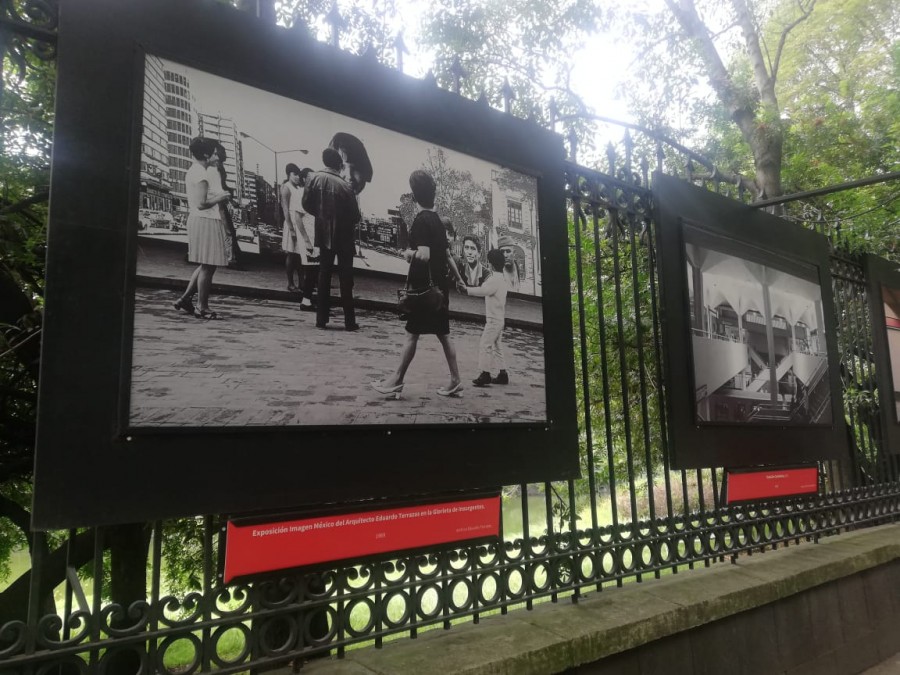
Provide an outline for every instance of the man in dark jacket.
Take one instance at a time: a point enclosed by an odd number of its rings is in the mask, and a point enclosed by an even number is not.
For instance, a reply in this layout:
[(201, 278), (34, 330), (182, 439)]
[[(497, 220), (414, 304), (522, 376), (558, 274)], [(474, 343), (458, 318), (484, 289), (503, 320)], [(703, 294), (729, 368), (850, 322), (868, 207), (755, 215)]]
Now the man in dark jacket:
[(322, 156), (325, 169), (312, 175), (307, 184), (302, 201), (303, 209), (315, 217), (315, 245), (321, 250), (318, 284), (319, 289), (316, 327), (326, 329), (329, 319), (331, 278), (336, 256), (346, 331), (358, 330), (353, 303), (353, 262), (355, 251), (355, 228), (361, 217), (356, 195), (349, 183), (340, 176), (343, 165), (341, 155), (335, 148), (324, 149)]

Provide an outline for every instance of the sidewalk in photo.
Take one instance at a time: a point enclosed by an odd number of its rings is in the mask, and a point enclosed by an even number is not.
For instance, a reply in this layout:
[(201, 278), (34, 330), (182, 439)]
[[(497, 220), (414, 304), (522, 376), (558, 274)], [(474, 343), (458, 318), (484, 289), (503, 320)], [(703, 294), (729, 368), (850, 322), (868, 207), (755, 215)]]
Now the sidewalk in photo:
[[(287, 280), (283, 262), (254, 253), (245, 253), (242, 258), (242, 270), (221, 268), (215, 272), (213, 294), (261, 298), (300, 303), (300, 294), (286, 290)], [(171, 289), (181, 291), (197, 265), (186, 262), (186, 243), (141, 235), (138, 240), (137, 265), (137, 285), (142, 287)], [(403, 279), (396, 276), (363, 269), (356, 269), (354, 281), (355, 304), (358, 308), (392, 311), (396, 306), (398, 289), (403, 286)], [(540, 298), (529, 300), (509, 296), (506, 302), (506, 326), (542, 331), (542, 308)], [(484, 299), (451, 291), (450, 302), (451, 318), (467, 321), (484, 322)], [(332, 306), (340, 308), (337, 273), (332, 278)], [(364, 259), (357, 259), (357, 265), (365, 265)]]
[(471, 380), (478, 375), (477, 358), (483, 322), (451, 321), (451, 332), (464, 389), (459, 397), (438, 396), (437, 390), (449, 384), (448, 368), (438, 340), (429, 334), (421, 337), (400, 401), (377, 392), (370, 385), (385, 380), (397, 366), (406, 336), (404, 324), (394, 312), (361, 308), (357, 313), (360, 331), (345, 332), (340, 308), (334, 310), (328, 331), (315, 328), (315, 313), (300, 311), (296, 303), (267, 298), (245, 298), (218, 294), (211, 301), (220, 319), (204, 321), (174, 309), (175, 291), (140, 288), (136, 290), (131, 382), (130, 423), (136, 427), (190, 427), (419, 425), (423, 424), (544, 423), (546, 416), (543, 339), (536, 331), (508, 326), (504, 332), (504, 351), (510, 374), (510, 384), (474, 387)]

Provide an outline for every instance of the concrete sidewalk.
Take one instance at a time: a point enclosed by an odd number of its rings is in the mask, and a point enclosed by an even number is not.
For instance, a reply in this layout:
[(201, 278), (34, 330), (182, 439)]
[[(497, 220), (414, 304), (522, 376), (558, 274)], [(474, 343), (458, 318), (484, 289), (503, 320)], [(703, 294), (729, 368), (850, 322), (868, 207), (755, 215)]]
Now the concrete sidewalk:
[[(242, 270), (219, 268), (214, 277), (213, 294), (260, 298), (299, 303), (300, 297), (298, 293), (286, 290), (287, 282), (284, 266), (280, 261), (257, 254), (245, 253), (242, 258)], [(143, 287), (182, 290), (197, 265), (186, 262), (186, 244), (142, 235), (139, 239), (137, 258), (137, 285)], [(358, 268), (355, 273), (354, 296), (358, 308), (392, 311), (396, 307), (397, 291), (405, 283), (396, 276)], [(541, 298), (525, 300), (519, 297), (507, 297), (506, 326), (542, 331), (543, 324)], [(466, 296), (453, 291), (450, 298), (451, 318), (484, 323), (484, 298)], [(337, 273), (332, 278), (332, 307), (340, 308)]]

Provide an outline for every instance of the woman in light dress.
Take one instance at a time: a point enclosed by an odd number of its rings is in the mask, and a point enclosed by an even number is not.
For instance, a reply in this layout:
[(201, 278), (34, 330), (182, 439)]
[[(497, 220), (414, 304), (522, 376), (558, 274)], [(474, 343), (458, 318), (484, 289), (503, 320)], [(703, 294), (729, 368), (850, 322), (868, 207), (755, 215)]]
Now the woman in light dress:
[[(215, 165), (219, 160), (216, 150), (216, 140), (196, 136), (188, 147), (195, 161), (186, 174), (186, 190), (188, 198), (189, 212), (187, 222), (188, 246), (188, 261), (198, 263), (183, 294), (174, 304), (174, 308), (204, 319), (215, 319), (217, 314), (209, 309), (209, 297), (213, 276), (218, 266), (227, 265), (226, 234), (219, 206), (230, 199), (229, 193), (211, 183), (208, 168)], [(199, 297), (199, 309), (195, 308), (192, 298), (196, 292)]]

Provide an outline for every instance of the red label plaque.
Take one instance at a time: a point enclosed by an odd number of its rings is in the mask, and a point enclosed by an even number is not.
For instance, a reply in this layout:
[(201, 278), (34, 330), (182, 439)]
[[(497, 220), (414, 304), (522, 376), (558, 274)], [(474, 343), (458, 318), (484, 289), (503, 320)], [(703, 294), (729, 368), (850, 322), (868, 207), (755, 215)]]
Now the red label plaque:
[(800, 468), (776, 468), (754, 471), (727, 471), (727, 485), (726, 504), (789, 497), (807, 494), (816, 494), (818, 490), (818, 467), (804, 467)]
[(224, 579), (226, 583), (238, 577), (348, 558), (479, 538), (499, 536), (500, 496), (476, 499), (307, 518), (287, 521), (250, 524), (228, 522), (225, 552)]

